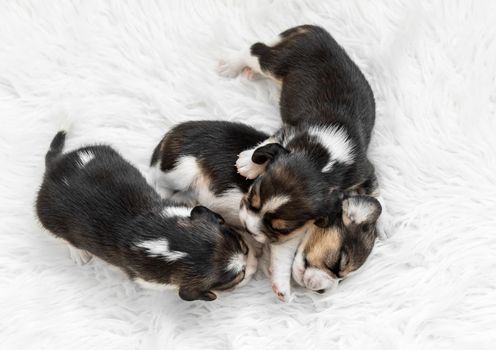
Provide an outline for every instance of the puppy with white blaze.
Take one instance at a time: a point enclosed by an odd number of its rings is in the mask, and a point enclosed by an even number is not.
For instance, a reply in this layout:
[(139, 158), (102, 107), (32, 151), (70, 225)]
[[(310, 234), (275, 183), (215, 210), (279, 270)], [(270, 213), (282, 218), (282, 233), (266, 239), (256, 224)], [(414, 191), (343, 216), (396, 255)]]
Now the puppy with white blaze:
[[(219, 73), (230, 78), (242, 72), (250, 78), (253, 74), (260, 74), (281, 83), (280, 110), (283, 126), (277, 133), (259, 144), (240, 153), (236, 165), (240, 174), (255, 181), (241, 202), (240, 219), (258, 241), (270, 240), (273, 251), (279, 251), (291, 256), (305, 234), (313, 230), (332, 228), (335, 221), (345, 217), (339, 196), (340, 191), (352, 191), (364, 195), (376, 194), (377, 184), (374, 168), (366, 156), (375, 120), (375, 103), (372, 90), (361, 71), (329, 33), (322, 28), (310, 25), (303, 25), (284, 31), (272, 44), (255, 43), (248, 49), (232, 55), (219, 64)], [(361, 226), (363, 230), (345, 245), (332, 243), (327, 234), (312, 235), (313, 239), (304, 239), (302, 246), (313, 259), (308, 259), (308, 268), (320, 270), (312, 279), (341, 278), (336, 274), (326, 272), (328, 255), (332, 256), (332, 269), (339, 262), (340, 270), (350, 272), (360, 267), (371, 250), (353, 249), (355, 245), (371, 247), (376, 237), (375, 219), (366, 219), (369, 224)], [(282, 300), (288, 300), (290, 293), (290, 280), (274, 280), (274, 291)], [(369, 202), (368, 197), (357, 197), (354, 201), (354, 207), (361, 207)], [(312, 282), (304, 285), (315, 289), (327, 284)], [(309, 254), (312, 249), (319, 249), (330, 254)], [(371, 218), (375, 217), (376, 209), (370, 209)], [(291, 272), (287, 271), (280, 276), (288, 276)], [(345, 236), (348, 230), (340, 230)], [(352, 256), (356, 251), (360, 258)]]
[(232, 227), (225, 224), (221, 216), (202, 206), (190, 207), (164, 199), (149, 185), (139, 171), (109, 146), (89, 146), (64, 154), (65, 132), (61, 131), (53, 139), (45, 159), (46, 169), (43, 182), (37, 196), (36, 209), (39, 220), (46, 229), (69, 244), (73, 253), (79, 251), (83, 261), (94, 255), (121, 269), (132, 279), (146, 287), (159, 288), (170, 287), (177, 288), (182, 300), (216, 300), (216, 291), (223, 291), (246, 283), (251, 276), (251, 259), (248, 247), (238, 232)]
[(269, 136), (244, 124), (221, 121), (192, 121), (183, 123), (177, 125), (167, 133), (155, 148), (151, 158), (151, 166), (148, 180), (162, 196), (172, 199), (176, 198), (192, 200), (222, 215), (228, 224), (238, 227), (250, 249), (247, 273), (254, 273), (257, 268), (257, 261), (255, 256), (261, 252), (261, 246), (242, 228), (239, 218), (239, 211), (241, 199), (247, 192), (252, 182), (239, 175), (234, 164), (237, 158), (237, 154), (248, 147), (252, 147)]

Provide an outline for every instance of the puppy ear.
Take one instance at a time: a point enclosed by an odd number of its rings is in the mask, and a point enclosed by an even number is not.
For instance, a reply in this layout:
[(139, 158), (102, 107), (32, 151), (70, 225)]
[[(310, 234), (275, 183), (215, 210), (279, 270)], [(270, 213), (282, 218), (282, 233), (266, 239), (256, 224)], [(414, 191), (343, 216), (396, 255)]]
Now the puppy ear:
[(342, 215), (343, 222), (346, 226), (355, 225), (360, 225), (366, 223), (374, 223), (378, 218), (381, 214), (382, 208), (378, 200), (370, 196), (361, 195), (350, 197), (344, 200), (342, 206), (343, 210)]
[(192, 219), (205, 218), (222, 225), (225, 222), (222, 216), (218, 214), (203, 206), (197, 206), (192, 209), (192, 210), (190, 215)]
[(264, 164), (265, 162), (274, 160), (277, 157), (282, 154), (287, 154), (290, 152), (284, 148), (284, 147), (277, 143), (271, 143), (260, 147), (255, 150), (252, 156), (252, 161), (257, 164)]
[(210, 291), (196, 291), (188, 289), (181, 288), (179, 291), (179, 297), (184, 300), (187, 301), (202, 300), (207, 301), (211, 301), (216, 299), (217, 298), (216, 294)]

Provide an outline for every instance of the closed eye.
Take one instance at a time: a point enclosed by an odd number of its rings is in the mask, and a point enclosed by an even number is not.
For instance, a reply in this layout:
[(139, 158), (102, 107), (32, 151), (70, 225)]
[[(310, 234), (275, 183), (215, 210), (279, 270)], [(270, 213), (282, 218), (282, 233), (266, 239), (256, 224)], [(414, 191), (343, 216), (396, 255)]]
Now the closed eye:
[(245, 272), (246, 268), (244, 267), (243, 269), (228, 282), (224, 284), (220, 285), (214, 286), (211, 288), (220, 291), (227, 290), (233, 288), (243, 280), (245, 276)]
[(338, 265), (335, 265), (331, 267), (327, 266), (325, 267), (337, 278), (339, 278), (340, 274), (340, 269)]
[(239, 241), (242, 253), (246, 256), (249, 252), (249, 248), (248, 247), (243, 240), (241, 240)]

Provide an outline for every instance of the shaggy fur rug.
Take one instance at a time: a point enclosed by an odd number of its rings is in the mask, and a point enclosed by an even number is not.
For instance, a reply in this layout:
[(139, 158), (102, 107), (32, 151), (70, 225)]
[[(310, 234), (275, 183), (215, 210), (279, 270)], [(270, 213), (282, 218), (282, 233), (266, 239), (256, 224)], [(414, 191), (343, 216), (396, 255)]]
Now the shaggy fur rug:
[[(4, 1), (0, 2), (0, 349), (8, 349), (280, 349), (385, 349), (494, 348), (496, 324), (496, 119), (496, 2), (492, 1), (167, 1)], [(90, 143), (109, 143), (145, 172), (154, 145), (174, 123), (189, 120), (214, 119), (242, 121), (270, 133), (279, 126), (277, 87), (267, 80), (223, 79), (215, 73), (216, 62), (225, 54), (259, 40), (267, 40), (286, 28), (303, 23), (319, 24), (331, 32), (363, 70), (372, 85), (377, 101), (377, 120), (369, 155), (375, 163), (387, 209), (386, 220), (391, 238), (378, 243), (366, 265), (331, 294), (319, 295), (299, 289), (292, 304), (282, 304), (275, 298), (265, 277), (260, 275), (247, 286), (209, 302), (183, 302), (172, 292), (145, 291), (98, 259), (79, 267), (70, 259), (67, 247), (43, 232), (34, 215), (33, 202), (42, 176), (46, 149), (57, 128), (56, 115), (65, 112), (73, 121), (67, 149)]]

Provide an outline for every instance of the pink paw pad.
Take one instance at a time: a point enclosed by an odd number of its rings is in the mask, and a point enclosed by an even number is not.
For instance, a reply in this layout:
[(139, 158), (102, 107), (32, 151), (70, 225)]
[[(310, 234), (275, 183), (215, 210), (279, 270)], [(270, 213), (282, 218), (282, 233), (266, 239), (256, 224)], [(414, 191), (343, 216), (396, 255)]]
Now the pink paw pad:
[(277, 295), (278, 299), (284, 302), (286, 301), (285, 298), (285, 294), (279, 291), (279, 290), (277, 286), (278, 285), (272, 284), (272, 288), (273, 292)]
[(248, 79), (251, 80), (253, 79), (254, 75), (254, 74), (253, 70), (249, 67), (245, 67), (242, 72), (243, 76)]

